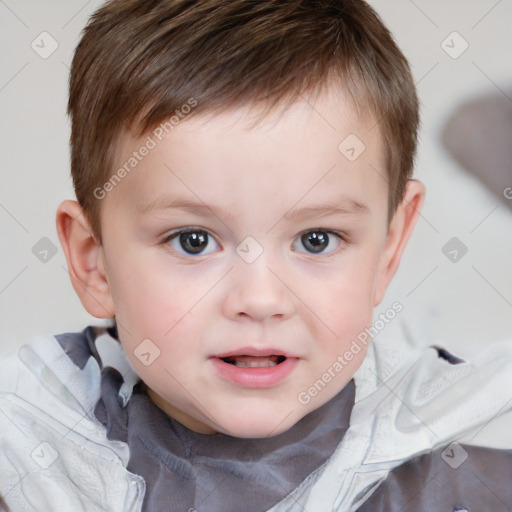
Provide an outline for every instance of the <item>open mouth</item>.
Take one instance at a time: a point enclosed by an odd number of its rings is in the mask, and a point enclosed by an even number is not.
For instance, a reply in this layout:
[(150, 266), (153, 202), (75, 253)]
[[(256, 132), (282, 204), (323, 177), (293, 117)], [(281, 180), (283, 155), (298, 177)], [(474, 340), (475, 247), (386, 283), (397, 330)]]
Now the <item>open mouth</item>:
[(236, 352), (218, 354), (209, 358), (213, 366), (214, 371), (218, 372), (219, 376), (223, 379), (233, 384), (247, 388), (270, 388), (279, 384), (290, 376), (299, 363), (299, 358), (294, 355), (286, 354), (285, 356), (280, 350), (272, 349), (259, 350), (250, 347), (246, 349), (240, 349)]
[(231, 356), (219, 358), (224, 362), (238, 367), (249, 368), (260, 368), (273, 367), (279, 365), (287, 359), (286, 356), (281, 355), (259, 356), (255, 356), (242, 355), (238, 356)]

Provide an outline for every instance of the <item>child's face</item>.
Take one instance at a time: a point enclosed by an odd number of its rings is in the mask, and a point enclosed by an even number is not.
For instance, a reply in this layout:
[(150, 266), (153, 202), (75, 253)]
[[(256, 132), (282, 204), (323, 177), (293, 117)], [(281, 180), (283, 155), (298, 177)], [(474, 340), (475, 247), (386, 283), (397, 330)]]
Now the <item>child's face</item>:
[[(157, 144), (102, 201), (103, 248), (101, 254), (116, 315), (120, 340), (130, 361), (150, 389), (150, 396), (164, 411), (193, 430), (205, 433), (220, 432), (240, 437), (262, 437), (281, 433), (338, 393), (346, 385), (365, 357), (366, 346), (333, 372), (333, 365), (363, 330), (371, 324), (372, 313), (394, 271), (388, 268), (394, 250), (388, 237), (387, 214), (388, 189), (380, 131), (359, 123), (347, 99), (324, 96), (311, 107), (304, 99), (280, 117), (272, 113), (262, 124), (249, 128), (245, 110), (229, 111), (211, 118), (199, 116), (180, 122), (161, 142), (151, 133)], [(122, 166), (148, 139), (135, 140), (126, 136), (122, 141), (116, 169)], [(330, 368), (331, 378), (314, 397), (307, 392)], [(367, 147), (353, 162), (348, 160), (361, 151), (352, 138), (338, 147), (349, 134), (355, 134)], [(191, 230), (189, 235), (166, 240), (171, 234), (183, 229)], [(233, 365), (220, 358), (232, 355)]]

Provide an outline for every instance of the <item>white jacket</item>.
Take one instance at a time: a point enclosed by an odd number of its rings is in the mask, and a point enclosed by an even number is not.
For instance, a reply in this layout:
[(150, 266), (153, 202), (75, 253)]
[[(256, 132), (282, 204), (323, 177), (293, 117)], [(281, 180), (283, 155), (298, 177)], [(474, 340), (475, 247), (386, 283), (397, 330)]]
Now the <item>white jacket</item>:
[[(418, 455), (449, 444), (475, 428), (512, 409), (512, 341), (493, 345), (472, 362), (452, 365), (440, 357), (435, 349), (410, 350), (405, 357), (396, 358), (397, 353), (371, 345), (364, 363), (354, 377), (356, 385), (356, 400), (350, 420), (350, 427), (331, 458), (269, 512), (284, 512), (299, 510), (353, 512), (366, 500), (393, 468)], [(100, 396), (100, 369), (97, 362), (91, 357), (83, 371), (74, 365), (53, 336), (35, 338), (18, 350), (17, 354), (0, 362), (0, 492), (12, 512), (141, 511), (146, 485), (143, 478), (128, 471), (129, 449), (127, 443), (107, 440), (105, 427), (96, 419), (93, 410)], [(104, 367), (115, 361), (115, 367), (124, 369), (124, 396), (127, 401), (138, 378), (117, 342), (105, 331), (97, 339), (96, 344)]]

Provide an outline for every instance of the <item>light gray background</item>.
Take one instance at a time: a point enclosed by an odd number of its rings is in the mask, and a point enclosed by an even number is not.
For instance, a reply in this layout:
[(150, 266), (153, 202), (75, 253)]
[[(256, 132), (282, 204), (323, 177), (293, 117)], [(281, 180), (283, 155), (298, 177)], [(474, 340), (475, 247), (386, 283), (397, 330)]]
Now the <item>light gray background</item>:
[[(511, 96), (512, 76), (512, 0), (482, 0), (474, 1), (385, 0), (371, 2), (384, 19), (411, 63), (422, 103), (423, 128), (415, 175), (427, 185), (427, 197), (423, 212), (397, 275), (382, 306), (382, 311), (397, 299), (405, 306), (399, 321), (390, 323), (379, 337), (407, 336), (411, 343), (422, 345), (438, 343), (463, 356), (471, 355), (493, 341), (512, 337), (512, 216), (509, 209), (454, 161), (440, 145), (440, 133), (447, 119), (461, 102), (489, 93)], [(83, 329), (89, 323), (102, 323), (86, 313), (72, 288), (55, 227), (55, 211), (60, 201), (74, 197), (69, 171), (68, 150), (69, 127), (66, 115), (68, 69), (79, 34), (89, 16), (102, 2), (96, 0), (50, 1), (0, 0), (0, 35), (2, 54), (0, 74), (1, 148), (0, 228), (1, 232), (0, 271), (0, 355), (10, 353), (33, 336)], [(443, 49), (440, 43), (456, 30), (470, 46), (458, 59), (453, 59)], [(455, 264), (440, 249), (455, 235), (468, 247), (468, 253)], [(30, 47), (33, 40), (40, 43), (43, 30), (58, 42), (58, 49), (45, 60)], [(58, 248), (56, 254), (43, 263), (31, 250), (45, 236)]]

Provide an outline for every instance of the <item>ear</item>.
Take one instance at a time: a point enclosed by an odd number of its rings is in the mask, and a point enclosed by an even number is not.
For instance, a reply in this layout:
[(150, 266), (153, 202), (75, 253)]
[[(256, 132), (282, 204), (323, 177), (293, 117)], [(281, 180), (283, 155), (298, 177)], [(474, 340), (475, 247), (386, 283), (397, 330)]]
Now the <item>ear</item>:
[(416, 180), (409, 180), (406, 186), (404, 197), (393, 216), (389, 226), (384, 249), (381, 255), (378, 274), (374, 296), (374, 307), (380, 303), (391, 280), (397, 271), (400, 261), (403, 252), (419, 216), (425, 195), (425, 188), (423, 184)]
[(108, 281), (103, 246), (96, 240), (79, 204), (75, 201), (67, 200), (60, 204), (56, 217), (56, 226), (61, 245), (65, 254), (73, 287), (86, 310), (96, 318), (109, 318), (114, 316), (114, 306)]

